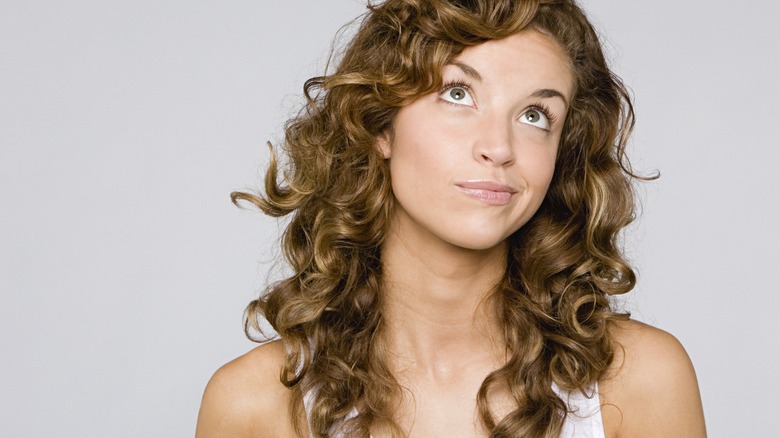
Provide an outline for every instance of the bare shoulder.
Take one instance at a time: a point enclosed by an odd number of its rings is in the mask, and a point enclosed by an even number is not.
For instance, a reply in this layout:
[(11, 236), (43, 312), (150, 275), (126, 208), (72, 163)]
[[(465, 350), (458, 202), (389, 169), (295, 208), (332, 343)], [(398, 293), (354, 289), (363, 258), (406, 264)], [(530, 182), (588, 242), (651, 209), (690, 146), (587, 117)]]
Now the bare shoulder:
[(198, 418), (196, 438), (239, 437), (295, 437), (291, 421), (279, 421), (290, 418), (291, 391), (281, 383), (280, 378), (286, 355), (282, 342), (276, 341), (259, 346), (242, 356), (226, 364), (216, 371), (207, 385), (203, 397)]
[(610, 331), (615, 347), (615, 359), (610, 369), (600, 382), (600, 393), (603, 405), (602, 412), (608, 437), (706, 437), (702, 406), (695, 372), (689, 356), (679, 341), (667, 332), (637, 321), (629, 320), (612, 324)]

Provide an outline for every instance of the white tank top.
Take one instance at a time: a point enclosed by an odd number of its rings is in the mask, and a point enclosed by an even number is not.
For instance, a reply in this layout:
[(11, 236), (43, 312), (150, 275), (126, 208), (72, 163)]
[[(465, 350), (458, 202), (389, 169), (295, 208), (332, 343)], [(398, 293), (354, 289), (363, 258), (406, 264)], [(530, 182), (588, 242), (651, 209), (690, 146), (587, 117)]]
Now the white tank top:
[[(568, 392), (562, 390), (553, 384), (553, 389), (570, 408), (566, 418), (559, 438), (605, 438), (600, 407), (600, 402), (597, 383), (587, 390), (587, 397), (578, 391)], [(317, 390), (311, 389), (303, 394), (304, 407), (309, 425), (311, 408)], [(329, 435), (334, 438), (343, 438), (343, 434), (334, 428)], [(357, 412), (353, 411), (345, 420), (356, 416)]]
[(553, 384), (553, 389), (568, 406), (569, 412), (566, 417), (560, 436), (562, 438), (605, 438), (605, 434), (602, 419), (600, 407), (600, 400), (598, 392), (598, 384), (594, 382), (594, 385), (585, 391), (588, 396), (584, 395), (579, 391), (569, 392), (561, 390), (557, 385)]

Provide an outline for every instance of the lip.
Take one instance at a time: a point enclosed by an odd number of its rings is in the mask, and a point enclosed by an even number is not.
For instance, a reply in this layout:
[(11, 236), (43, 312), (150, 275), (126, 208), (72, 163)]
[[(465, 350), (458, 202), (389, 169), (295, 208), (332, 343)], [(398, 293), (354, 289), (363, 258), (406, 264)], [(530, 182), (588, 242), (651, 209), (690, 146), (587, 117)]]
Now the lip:
[(484, 180), (472, 180), (470, 181), (464, 181), (456, 182), (456, 187), (462, 192), (470, 196), (490, 205), (505, 205), (509, 203), (513, 194), (517, 193), (517, 189), (511, 186), (492, 181)]

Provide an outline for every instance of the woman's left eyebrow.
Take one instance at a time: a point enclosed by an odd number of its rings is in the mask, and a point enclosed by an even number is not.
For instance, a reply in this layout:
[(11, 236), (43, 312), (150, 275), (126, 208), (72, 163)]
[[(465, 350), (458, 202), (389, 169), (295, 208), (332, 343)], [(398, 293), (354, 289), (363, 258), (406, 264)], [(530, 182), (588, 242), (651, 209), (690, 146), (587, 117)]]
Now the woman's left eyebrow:
[(564, 104), (568, 107), (568, 103), (566, 98), (560, 91), (553, 89), (538, 89), (531, 94), (532, 97), (541, 98), (552, 98), (557, 97), (563, 100)]

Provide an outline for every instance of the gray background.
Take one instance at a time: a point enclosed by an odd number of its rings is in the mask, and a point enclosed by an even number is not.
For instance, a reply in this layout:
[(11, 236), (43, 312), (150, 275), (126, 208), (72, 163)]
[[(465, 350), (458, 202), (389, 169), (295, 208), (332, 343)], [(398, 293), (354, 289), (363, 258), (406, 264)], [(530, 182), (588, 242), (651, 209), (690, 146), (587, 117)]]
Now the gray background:
[[(252, 347), (241, 332), (241, 310), (274, 273), (272, 245), (280, 226), (258, 214), (233, 208), (227, 197), (231, 190), (256, 186), (268, 153), (263, 142), (278, 138), (285, 118), (299, 105), (302, 81), (321, 70), (334, 33), (364, 8), (361, 0), (327, 1), (71, 1), (1, 0), (0, 5), (0, 408), (0, 437), (113, 437), (192, 436), (203, 386), (215, 368)], [(640, 272), (639, 288), (624, 302), (637, 318), (673, 332), (686, 346), (698, 370), (710, 437), (767, 436), (776, 417), (778, 331), (772, 319), (777, 312), (778, 184), (775, 179), (780, 143), (777, 139), (780, 64), (778, 56), (780, 5), (764, 1), (589, 0), (583, 3), (604, 36), (614, 68), (635, 92), (638, 124), (632, 150), (636, 168), (649, 172), (659, 168), (663, 178), (640, 187), (643, 215), (630, 231), (626, 249)]]

